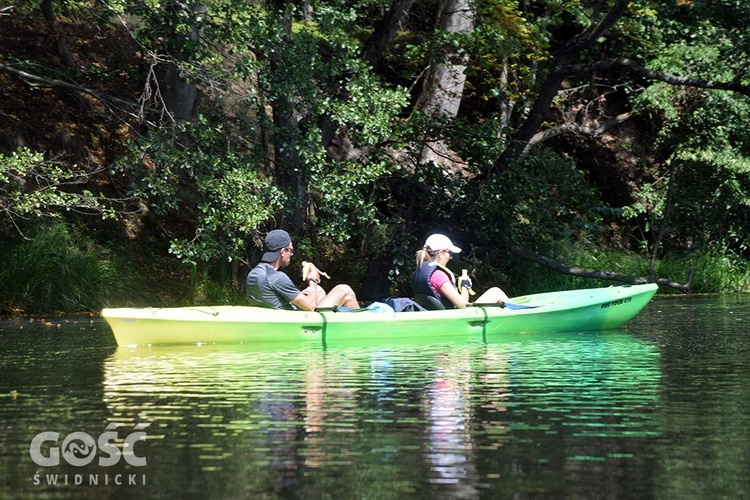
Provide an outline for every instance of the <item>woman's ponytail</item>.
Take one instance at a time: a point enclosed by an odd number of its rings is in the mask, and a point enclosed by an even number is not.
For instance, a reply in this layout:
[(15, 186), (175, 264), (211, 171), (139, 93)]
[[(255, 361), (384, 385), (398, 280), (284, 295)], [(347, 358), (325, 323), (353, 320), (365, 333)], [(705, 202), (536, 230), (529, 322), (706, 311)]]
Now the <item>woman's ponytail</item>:
[(416, 252), (415, 256), (416, 264), (416, 268), (419, 269), (423, 263), (434, 258), (437, 253), (434, 251), (430, 252), (427, 246), (426, 246)]

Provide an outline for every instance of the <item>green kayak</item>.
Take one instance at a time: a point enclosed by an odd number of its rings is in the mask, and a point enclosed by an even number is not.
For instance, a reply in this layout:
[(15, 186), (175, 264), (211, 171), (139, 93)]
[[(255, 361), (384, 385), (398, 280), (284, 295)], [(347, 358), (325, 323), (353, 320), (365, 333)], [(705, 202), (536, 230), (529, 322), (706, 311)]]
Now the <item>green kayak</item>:
[(497, 305), (475, 305), (462, 309), (397, 313), (360, 310), (349, 312), (321, 311), (288, 311), (246, 306), (222, 306), (166, 308), (106, 308), (101, 313), (112, 329), (118, 346), (177, 344), (252, 343), (303, 341), (321, 341), (325, 343), (393, 337), (434, 339), (448, 337), (483, 337), (525, 332), (546, 332), (584, 330), (605, 330), (617, 328), (635, 316), (648, 304), (658, 288), (655, 283), (535, 294), (512, 298), (513, 308)]

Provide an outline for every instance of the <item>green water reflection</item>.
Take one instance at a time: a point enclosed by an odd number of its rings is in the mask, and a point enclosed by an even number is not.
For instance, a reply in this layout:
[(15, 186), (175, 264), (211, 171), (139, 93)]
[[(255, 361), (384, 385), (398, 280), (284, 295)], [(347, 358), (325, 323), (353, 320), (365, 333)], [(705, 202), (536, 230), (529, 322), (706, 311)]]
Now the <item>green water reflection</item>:
[(386, 346), (307, 346), (293, 350), (201, 347), (119, 349), (104, 363), (104, 397), (112, 421), (150, 423), (148, 455), (160, 465), (151, 482), (177, 485), (186, 471), (222, 496), (285, 491), (334, 494), (343, 484), (352, 495), (365, 497), (375, 490), (385, 495), (477, 494), (509, 481), (516, 488), (545, 491), (557, 486), (527, 476), (534, 469), (566, 467), (634, 456), (639, 450), (637, 439), (657, 433), (651, 417), (659, 398), (658, 352), (652, 345), (621, 332), (522, 335), (503, 343), (393, 344)]

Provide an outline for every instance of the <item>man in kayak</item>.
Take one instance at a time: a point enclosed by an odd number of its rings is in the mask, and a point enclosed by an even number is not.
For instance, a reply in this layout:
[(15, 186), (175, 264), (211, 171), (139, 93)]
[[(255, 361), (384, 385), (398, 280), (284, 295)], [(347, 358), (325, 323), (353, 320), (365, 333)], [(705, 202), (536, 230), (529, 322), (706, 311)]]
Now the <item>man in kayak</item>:
[[(460, 253), (461, 249), (453, 244), (447, 236), (440, 234), (434, 234), (427, 238), (423, 248), (416, 252), (416, 264), (417, 268), (412, 279), (412, 289), (419, 304), (430, 309), (445, 308), (465, 308), (469, 302), (469, 296), (472, 284), (468, 275), (462, 275), (456, 280), (455, 276), (446, 266), (454, 253)], [(508, 302), (508, 297), (504, 291), (497, 287), (492, 287), (477, 299), (475, 303), (493, 303)]]
[(318, 270), (313, 268), (307, 277), (308, 287), (300, 291), (294, 284), (287, 274), (279, 270), (290, 263), (294, 248), (289, 234), (285, 230), (277, 229), (268, 233), (264, 242), (264, 253), (259, 264), (248, 274), (246, 281), (247, 295), (249, 299), (263, 302), (277, 309), (300, 309), (310, 311), (320, 308), (324, 308), (336, 306), (345, 306), (351, 308), (359, 308), (356, 295), (349, 285), (342, 284), (335, 286), (328, 294), (320, 285), (320, 274)]

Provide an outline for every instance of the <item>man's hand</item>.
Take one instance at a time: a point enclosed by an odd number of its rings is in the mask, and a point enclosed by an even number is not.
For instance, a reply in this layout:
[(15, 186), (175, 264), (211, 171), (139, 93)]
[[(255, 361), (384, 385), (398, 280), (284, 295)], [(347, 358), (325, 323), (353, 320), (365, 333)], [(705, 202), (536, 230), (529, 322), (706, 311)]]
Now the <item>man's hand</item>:
[(302, 264), (302, 275), (303, 281), (307, 282), (313, 279), (316, 283), (320, 283), (321, 275), (330, 279), (330, 276), (325, 273), (320, 271), (313, 263), (304, 261)]

